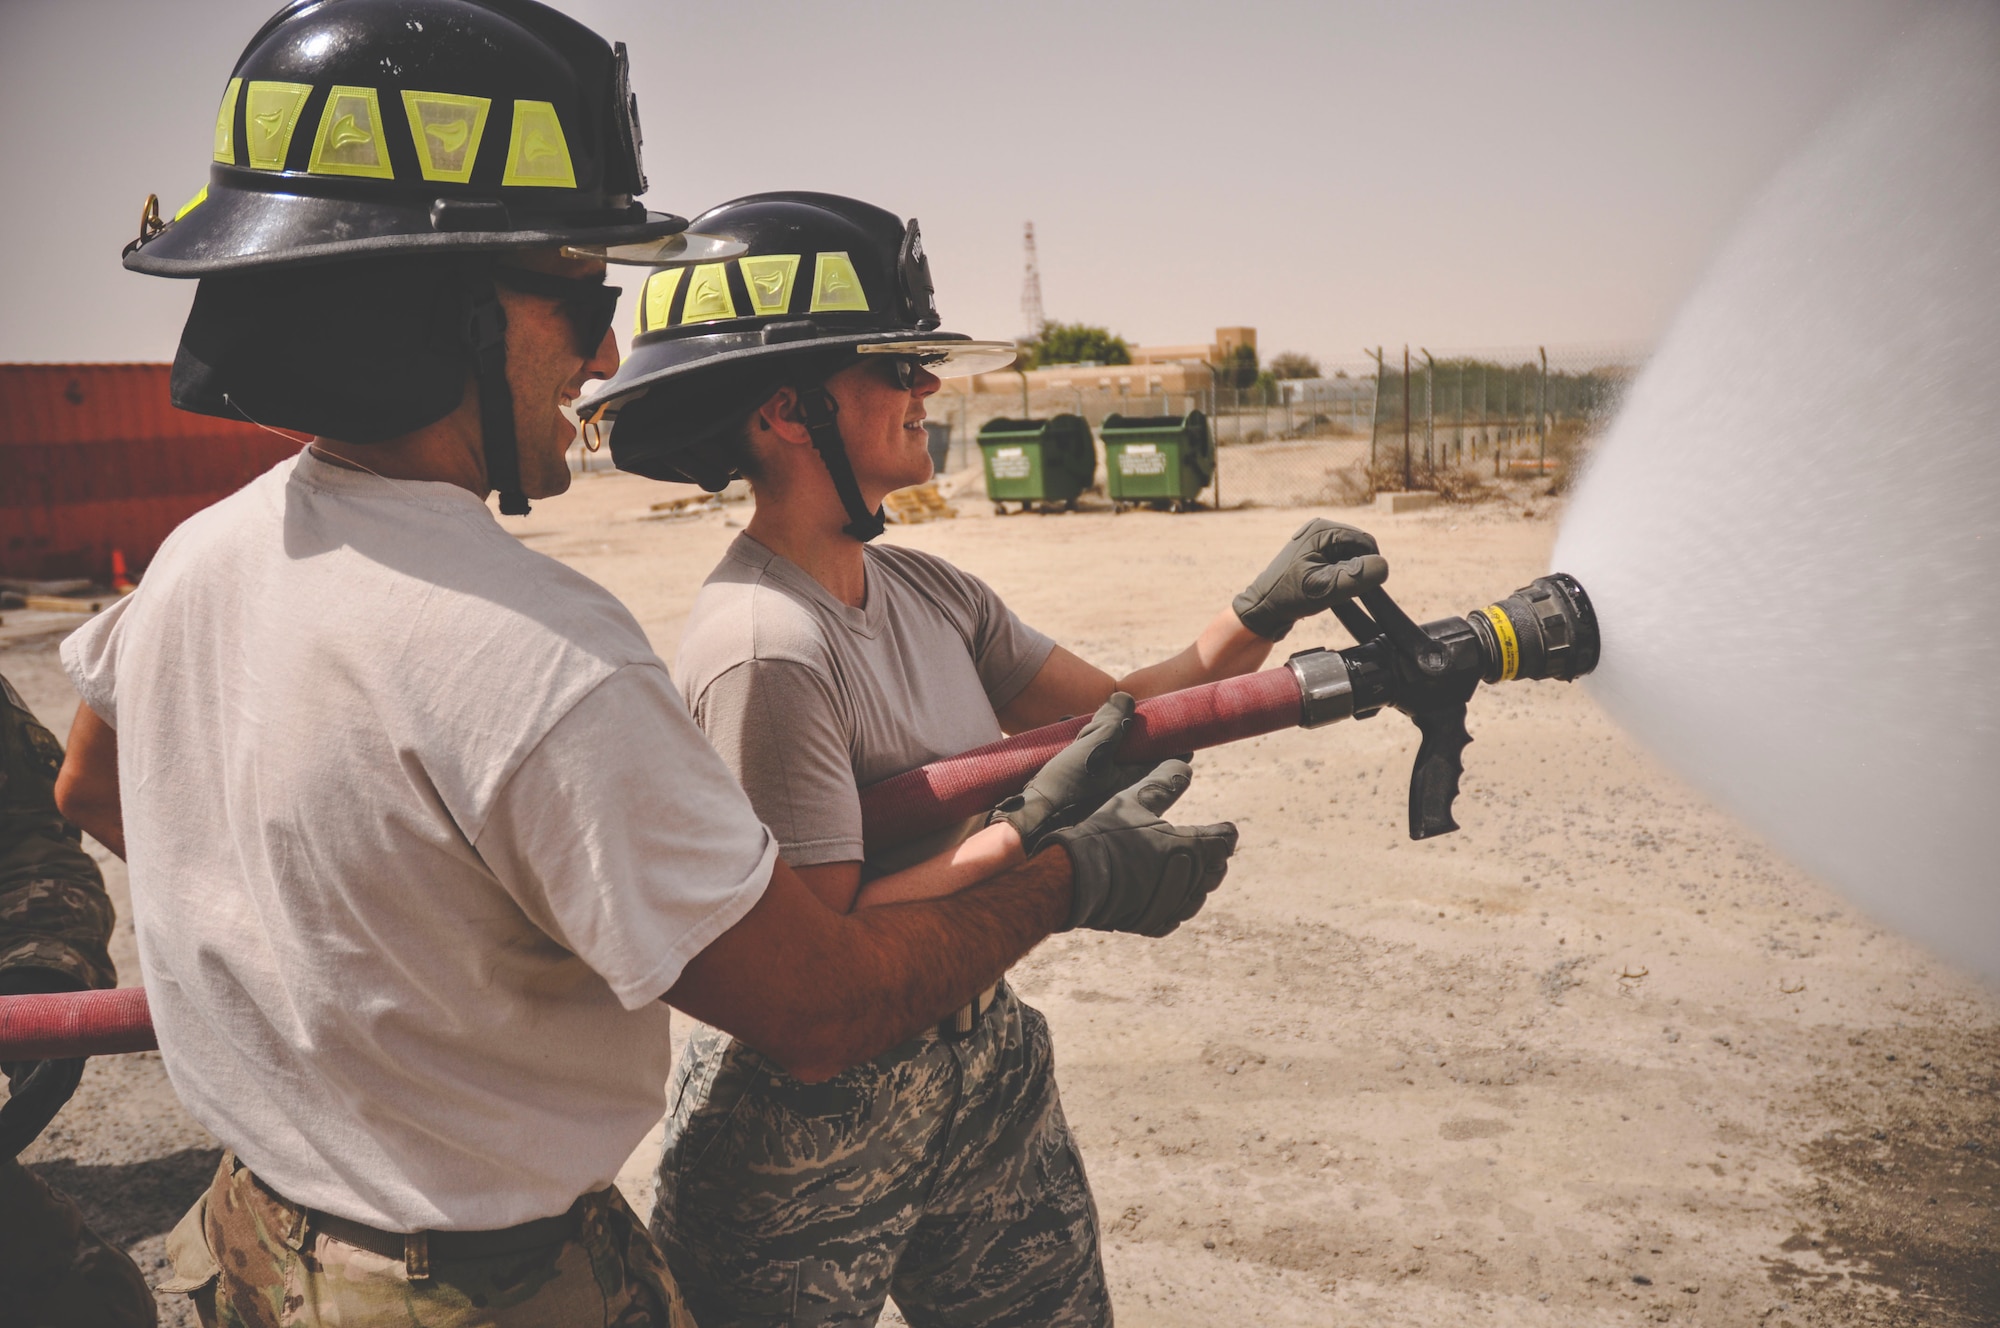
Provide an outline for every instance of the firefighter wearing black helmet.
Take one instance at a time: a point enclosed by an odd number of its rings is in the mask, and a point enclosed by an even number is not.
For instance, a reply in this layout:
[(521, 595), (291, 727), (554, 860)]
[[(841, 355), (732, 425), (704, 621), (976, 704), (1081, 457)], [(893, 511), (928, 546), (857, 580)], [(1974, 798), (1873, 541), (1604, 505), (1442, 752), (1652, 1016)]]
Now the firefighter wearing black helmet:
[[(1017, 355), (1015, 346), (942, 331), (919, 225), (863, 202), (825, 194), (789, 192), (757, 195), (709, 210), (703, 223), (746, 251), (738, 261), (684, 261), (654, 270), (641, 291), (630, 361), (588, 408), (600, 425), (630, 420), (611, 432), (613, 455), (619, 468), (653, 478), (691, 482), (717, 492), (744, 469), (742, 429), (750, 408), (783, 384), (812, 385), (861, 361), (888, 367), (918, 363), (936, 374), (972, 374), (1007, 367)], [(868, 504), (858, 489), (830, 395), (814, 389), (797, 396), (802, 420), (847, 517), (844, 533), (863, 543), (885, 528), (879, 502)]]
[(62, 658), (82, 697), (57, 794), (65, 814), (129, 860), (135, 932), (162, 1057), (182, 1102), (229, 1149), (209, 1190), (170, 1238), (174, 1278), (208, 1323), (687, 1324), (687, 1312), (659, 1253), (610, 1181), (661, 1112), (670, 1063), (667, 1002), (728, 1030), (801, 1077), (826, 1079), (958, 1007), (1052, 928), (1187, 916), (1221, 876), (1227, 843), (1177, 832), (1135, 800), (1074, 829), (1080, 841), (949, 899), (859, 919), (831, 912), (789, 870), (628, 612), (599, 586), (526, 547), (494, 519), (567, 487), (568, 402), (618, 365), (605, 260), (731, 254), (632, 201), (644, 186), (623, 51), (531, 0), (303, 0), (256, 34), (221, 93), (208, 188), (167, 224), (149, 217), (127, 266), (201, 281), (174, 368), (176, 402), (311, 436), (302, 452), (173, 532), (136, 591), (67, 639)]
[[(705, 585), (684, 628), (675, 681), (793, 865), (829, 907), (861, 917), (883, 904), (946, 896), (966, 878), (967, 860), (1031, 853), (1125, 778), (1108, 766), (1045, 770), (1022, 796), (945, 836), (887, 853), (863, 843), (858, 789), (912, 767), (1072, 714), (1098, 712), (1087, 732), (1111, 746), (1140, 698), (1254, 669), (1294, 621), (1387, 574), (1367, 534), (1325, 521), (1308, 522), (1256, 582), (1177, 656), (1115, 680), (1022, 623), (986, 584), (932, 554), (874, 543), (885, 493), (930, 477), (923, 404), (945, 376), (1008, 364), (1015, 348), (941, 331), (918, 225), (856, 199), (776, 192), (737, 200), (696, 217), (695, 230), (746, 246), (738, 258), (666, 265), (647, 279), (632, 356), (595, 400), (621, 468), (715, 488), (746, 474), (757, 498), (754, 516)], [(788, 1076), (726, 1032), (698, 1031), (677, 1068), (653, 1228), (698, 1319), (708, 1328), (767, 1323), (871, 1323), (891, 1294), (910, 1323), (928, 1325), (1099, 1325), (1111, 1321), (1093, 1199), (1057, 1093), (1048, 1025), (1001, 981), (947, 1020), (824, 1086)], [(1176, 763), (1168, 793), (1185, 786), (1186, 768)]]

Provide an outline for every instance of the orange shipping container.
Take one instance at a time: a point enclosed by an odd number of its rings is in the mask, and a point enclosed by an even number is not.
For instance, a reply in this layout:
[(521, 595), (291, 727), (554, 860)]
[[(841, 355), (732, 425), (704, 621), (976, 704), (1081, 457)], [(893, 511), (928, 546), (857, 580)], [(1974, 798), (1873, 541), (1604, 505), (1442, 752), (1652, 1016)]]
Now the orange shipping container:
[(82, 577), (109, 582), (114, 549), (123, 553), (129, 573), (140, 573), (174, 526), (297, 451), (300, 445), (249, 424), (178, 411), (169, 402), (169, 364), (15, 364), (0, 366), (0, 577), (34, 580)]

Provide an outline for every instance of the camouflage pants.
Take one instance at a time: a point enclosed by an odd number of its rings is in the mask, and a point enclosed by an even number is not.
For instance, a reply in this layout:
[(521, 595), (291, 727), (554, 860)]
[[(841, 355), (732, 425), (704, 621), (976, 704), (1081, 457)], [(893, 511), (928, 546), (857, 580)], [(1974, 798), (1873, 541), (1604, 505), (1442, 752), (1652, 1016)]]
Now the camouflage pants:
[(154, 1298), (138, 1268), (125, 1253), (106, 1244), (88, 1228), (74, 1202), (10, 1158), (0, 1161), (0, 1323), (33, 1325), (37, 1328), (149, 1328), (158, 1321)]
[(656, 1248), (614, 1186), (589, 1204), (578, 1234), (560, 1244), (516, 1254), (432, 1262), (430, 1279), (412, 1282), (401, 1260), (347, 1244), (299, 1223), (299, 1211), (260, 1184), (233, 1156), (226, 1153), (213, 1185), (167, 1240), (175, 1275), (161, 1290), (187, 1292), (205, 1328), (351, 1328), (376, 1324), (410, 1328), (540, 1328), (590, 1325), (605, 1328), (695, 1328)]
[(1111, 1323), (1094, 1200), (1060, 1107), (1046, 1022), (1003, 986), (973, 1037), (955, 1042), (928, 1031), (879, 1059), (816, 1085), (803, 1084), (746, 1046), (706, 1029), (692, 1039), (675, 1073), (653, 1230), (701, 1328), (874, 1324), (890, 1293), (913, 1328), (1091, 1327)]

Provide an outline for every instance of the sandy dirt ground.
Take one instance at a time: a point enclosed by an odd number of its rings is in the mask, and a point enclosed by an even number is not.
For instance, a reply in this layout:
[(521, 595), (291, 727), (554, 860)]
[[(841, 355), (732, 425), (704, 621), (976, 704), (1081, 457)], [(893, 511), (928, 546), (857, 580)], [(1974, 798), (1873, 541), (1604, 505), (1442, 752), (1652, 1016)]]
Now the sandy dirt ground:
[[(2000, 1006), (1993, 994), (1869, 923), (1634, 749), (1578, 688), (1546, 683), (1484, 689), (1474, 702), (1459, 834), (1413, 845), (1402, 829), (1415, 730), (1396, 715), (1242, 743), (1201, 756), (1184, 815), (1239, 822), (1243, 848), (1209, 910), (1166, 941), (1087, 935), (1055, 937), (1018, 966), (1013, 980), (1054, 1026), (1063, 1095), (1096, 1188), (1120, 1319), (1132, 1325), (1523, 1324), (2000, 1324)], [(891, 530), (888, 539), (941, 553), (991, 581), (1025, 618), (1107, 668), (1129, 668), (1179, 649), (1299, 522), (1298, 511), (1005, 517), (973, 498), (957, 520)], [(158, 1278), (164, 1232), (213, 1170), (217, 1144), (180, 1110), (156, 1055), (95, 1060), (75, 1101), (28, 1157)], [(747, 509), (664, 519), (648, 509), (671, 491), (628, 477), (589, 475), (522, 525), (524, 539), (610, 586), (670, 657), (692, 596)], [(1345, 513), (1376, 531), (1395, 568), (1390, 588), (1418, 618), (1465, 611), (1544, 572), (1558, 512), (1522, 490), (1503, 502), (1396, 517)], [(74, 702), (47, 637), (0, 645), (0, 667), (61, 732)], [(637, 1203), (650, 1203), (651, 1140), (621, 1177)], [(1299, 630), (1285, 648), (1342, 643), (1331, 621)], [(137, 978), (128, 924), (116, 952), (126, 982)], [(123, 869), (106, 862), (123, 910)]]

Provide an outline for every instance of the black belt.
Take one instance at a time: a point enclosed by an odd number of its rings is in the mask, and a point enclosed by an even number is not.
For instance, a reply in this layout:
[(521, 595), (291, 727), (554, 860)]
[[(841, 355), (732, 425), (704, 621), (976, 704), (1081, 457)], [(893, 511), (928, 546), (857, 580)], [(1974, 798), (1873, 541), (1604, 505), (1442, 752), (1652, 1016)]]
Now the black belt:
[(505, 1228), (480, 1231), (423, 1231), (407, 1233), (384, 1231), (360, 1222), (294, 1205), (252, 1175), (252, 1179), (288, 1218), (285, 1242), (297, 1250), (316, 1232), (341, 1242), (403, 1263), (411, 1280), (429, 1279), (431, 1265), (519, 1254), (558, 1245), (577, 1236), (586, 1215), (607, 1200), (609, 1190), (581, 1195), (566, 1212)]

